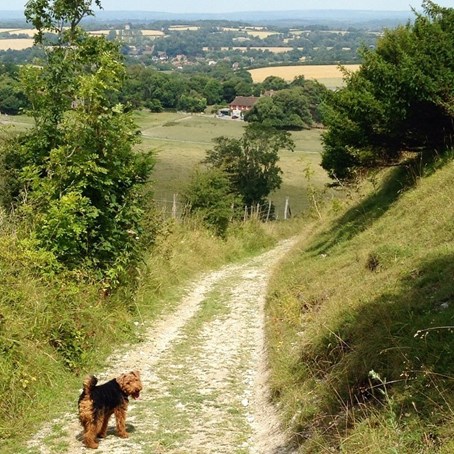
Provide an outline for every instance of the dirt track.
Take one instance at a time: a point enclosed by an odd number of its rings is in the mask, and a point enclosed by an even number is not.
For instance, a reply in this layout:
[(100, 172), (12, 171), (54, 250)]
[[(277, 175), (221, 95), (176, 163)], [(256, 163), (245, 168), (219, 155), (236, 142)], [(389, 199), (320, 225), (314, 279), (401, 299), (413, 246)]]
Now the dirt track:
[(141, 400), (130, 402), (127, 420), (129, 439), (121, 439), (114, 434), (114, 420), (110, 424), (107, 438), (101, 441), (97, 452), (83, 448), (81, 442), (81, 429), (77, 419), (75, 406), (60, 418), (44, 427), (30, 442), (27, 453), (79, 453), (92, 452), (120, 454), (138, 453), (219, 454), (275, 454), (293, 452), (285, 447), (286, 437), (280, 430), (275, 409), (268, 403), (263, 329), (264, 317), (263, 311), (267, 284), (273, 267), (293, 246), (294, 240), (286, 240), (270, 251), (238, 265), (231, 265), (207, 274), (189, 287), (176, 312), (150, 327), (141, 343), (114, 356), (109, 360), (110, 368), (97, 374), (101, 382), (128, 370), (137, 369), (141, 371), (144, 388)]

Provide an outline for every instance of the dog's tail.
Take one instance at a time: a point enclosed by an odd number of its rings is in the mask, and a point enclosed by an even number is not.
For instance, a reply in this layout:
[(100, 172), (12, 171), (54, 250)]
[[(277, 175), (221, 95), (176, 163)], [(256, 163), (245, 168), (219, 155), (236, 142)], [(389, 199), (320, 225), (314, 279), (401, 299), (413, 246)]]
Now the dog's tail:
[(84, 394), (89, 395), (91, 394), (91, 390), (95, 387), (98, 381), (98, 380), (95, 376), (91, 375), (89, 376), (87, 376), (83, 382), (83, 390)]

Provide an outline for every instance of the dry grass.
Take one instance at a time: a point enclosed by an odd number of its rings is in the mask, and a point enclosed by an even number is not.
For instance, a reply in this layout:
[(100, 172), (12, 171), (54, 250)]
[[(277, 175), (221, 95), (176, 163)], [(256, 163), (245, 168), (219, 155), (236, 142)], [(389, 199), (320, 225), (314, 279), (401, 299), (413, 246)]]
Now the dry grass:
[(164, 32), (163, 32), (159, 30), (141, 30), (142, 35), (145, 36), (164, 36)]
[(169, 30), (178, 31), (196, 31), (200, 29), (201, 28), (197, 26), (183, 25), (175, 25), (169, 27)]
[(34, 29), (30, 29), (10, 28), (0, 28), (0, 33), (20, 34), (26, 34), (31, 37), (36, 33), (36, 30)]
[(21, 50), (32, 47), (34, 42), (33, 43), (33, 39), (2, 39), (4, 40), (0, 40), (0, 50)]
[[(254, 83), (259, 83), (264, 81), (268, 76), (276, 76), (288, 81), (293, 81), (294, 78), (301, 75), (308, 79), (313, 79), (321, 81), (324, 79), (342, 79), (342, 73), (337, 65), (302, 65), (298, 66), (289, 66), (269, 67), (253, 69), (249, 71), (251, 74)], [(344, 65), (345, 68), (350, 71), (356, 71), (360, 65)]]
[(249, 30), (249, 29), (245, 32), (249, 35), (260, 38), (260, 39), (264, 39), (270, 36), (279, 34), (277, 32), (257, 30)]

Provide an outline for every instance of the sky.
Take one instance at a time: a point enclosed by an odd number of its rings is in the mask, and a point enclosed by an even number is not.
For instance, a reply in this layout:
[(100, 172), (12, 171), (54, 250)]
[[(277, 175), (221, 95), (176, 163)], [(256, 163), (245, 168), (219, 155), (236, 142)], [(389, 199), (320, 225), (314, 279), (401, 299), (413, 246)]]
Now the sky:
[[(169, 0), (165, 1), (159, 0), (101, 0), (103, 7), (107, 11), (147, 11), (181, 13), (219, 13), (245, 11), (279, 11), (313, 9), (341, 9), (387, 11), (410, 11), (412, 6), (419, 10), (421, 6), (422, 0), (325, 0), (318, 2), (311, 0), (194, 0)], [(0, 10), (22, 10), (27, 0), (0, 0)], [(438, 5), (454, 7), (454, 0), (434, 0)]]

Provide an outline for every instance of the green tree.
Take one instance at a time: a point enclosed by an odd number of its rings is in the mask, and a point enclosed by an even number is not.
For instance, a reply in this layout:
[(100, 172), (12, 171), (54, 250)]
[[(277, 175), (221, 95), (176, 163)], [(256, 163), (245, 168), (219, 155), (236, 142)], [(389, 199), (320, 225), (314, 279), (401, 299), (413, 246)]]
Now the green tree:
[(215, 79), (210, 79), (206, 84), (203, 90), (202, 94), (206, 99), (208, 105), (214, 105), (219, 103), (222, 99), (222, 86), (221, 82), (220, 82)]
[(136, 154), (132, 148), (139, 140), (138, 130), (130, 114), (114, 100), (123, 83), (125, 72), (117, 44), (98, 37), (91, 37), (77, 27), (79, 15), (90, 11), (88, 1), (54, 2), (38, 1), (30, 1), (27, 5), (27, 17), (38, 27), (37, 42), (44, 40), (43, 28), (57, 29), (59, 24), (69, 22), (71, 28), (67, 30), (63, 25), (59, 43), (53, 46), (46, 43), (46, 61), (41, 65), (23, 67), (22, 84), (31, 104), (30, 114), (35, 118), (35, 127), (20, 137), (4, 151), (11, 181), (17, 177), (17, 184), (10, 184), (11, 195), (23, 212), (30, 216), (40, 246), (52, 251), (59, 260), (70, 268), (87, 267), (97, 271), (100, 277), (114, 283), (138, 256), (138, 240), (142, 212), (141, 189), (153, 167), (150, 154)]
[(213, 149), (207, 152), (206, 163), (210, 166), (220, 169), (226, 173), (230, 181), (232, 191), (240, 197), (244, 205), (250, 206), (263, 203), (268, 195), (274, 190), (279, 188), (282, 182), (282, 171), (278, 165), (279, 157), (279, 151), (285, 149), (293, 151), (294, 144), (289, 133), (260, 125), (251, 124), (247, 126), (244, 134), (240, 139), (223, 137), (214, 138), (215, 145)]
[(19, 114), (27, 105), (27, 101), (25, 95), (21, 90), (16, 76), (6, 72), (2, 74), (0, 69), (0, 113), (3, 113), (15, 115)]
[(186, 205), (190, 213), (200, 217), (206, 226), (213, 229), (218, 236), (225, 237), (227, 233), (228, 226), (233, 213), (232, 207), (240, 203), (232, 192), (232, 190), (228, 176), (221, 169), (213, 168), (203, 169), (199, 168), (194, 173), (188, 186), (185, 190), (183, 196)]
[(310, 113), (308, 100), (302, 88), (297, 87), (292, 89), (283, 89), (273, 94), (273, 96), (261, 97), (251, 110), (245, 116), (245, 120), (249, 122), (256, 122), (279, 129), (292, 130), (298, 130), (310, 127), (312, 123), (312, 118)]
[(362, 49), (363, 64), (358, 72), (345, 75), (345, 88), (331, 94), (327, 99), (324, 116), (324, 121), (328, 128), (323, 138), (324, 146), (322, 165), (333, 176), (340, 178), (349, 178), (357, 167), (381, 165), (397, 160), (403, 151), (419, 151), (423, 149), (439, 152), (453, 145), (454, 137), (454, 110), (452, 101), (454, 96), (454, 9), (441, 7), (430, 1), (423, 1), (423, 13), (417, 14), (414, 22), (388, 31), (378, 42), (375, 50)]
[(177, 108), (182, 111), (194, 113), (199, 112), (203, 112), (207, 105), (206, 99), (202, 97), (196, 93), (192, 93), (190, 94), (183, 94), (180, 98), (178, 102)]
[(275, 91), (282, 90), (286, 88), (288, 88), (288, 84), (283, 78), (276, 76), (268, 76), (262, 83), (262, 91), (268, 91), (272, 90)]

